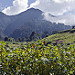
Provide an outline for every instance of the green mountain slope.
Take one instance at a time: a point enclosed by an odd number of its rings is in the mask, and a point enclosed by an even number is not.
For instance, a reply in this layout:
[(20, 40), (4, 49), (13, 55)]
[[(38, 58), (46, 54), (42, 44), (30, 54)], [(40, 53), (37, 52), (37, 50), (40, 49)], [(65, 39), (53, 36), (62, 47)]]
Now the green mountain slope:
[(56, 34), (55, 34), (41, 40), (44, 41), (45, 39), (46, 43), (50, 43), (51, 41), (51, 44), (56, 43), (63, 43), (65, 45), (75, 45), (75, 29), (70, 29), (72, 30), (68, 30), (60, 32)]
[[(75, 29), (71, 29), (73, 30), (68, 30), (60, 32), (56, 34), (50, 36), (41, 40), (36, 41), (25, 44), (26, 45), (22, 45), (21, 46), (21, 42), (17, 42), (18, 44), (16, 45), (20, 44), (20, 47), (17, 46), (13, 43), (12, 45), (15, 45), (15, 48), (14, 46), (11, 48), (10, 46), (6, 46), (8, 45), (7, 43), (5, 44), (4, 42), (0, 42), (0, 48), (1, 64), (0, 66), (1, 70), (1, 75), (4, 75), (6, 72), (6, 75), (23, 75), (21, 74), (26, 75), (75, 75), (75, 47), (72, 45), (71, 45), (67, 47), (65, 44), (69, 45), (70, 44), (74, 44), (75, 36)], [(61, 43), (60, 46), (58, 43)], [(54, 44), (56, 44), (57, 42), (57, 45)], [(63, 43), (63, 47), (62, 45)], [(23, 44), (23, 41), (22, 43)]]

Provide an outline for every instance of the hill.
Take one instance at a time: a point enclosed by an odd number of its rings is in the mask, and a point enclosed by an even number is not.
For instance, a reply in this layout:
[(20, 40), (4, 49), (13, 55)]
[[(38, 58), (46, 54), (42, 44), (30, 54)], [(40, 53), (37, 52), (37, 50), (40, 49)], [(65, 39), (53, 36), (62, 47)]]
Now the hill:
[(1, 68), (0, 70), (2, 75), (6, 73), (6, 74), (11, 75), (16, 75), (16, 74), (20, 75), (18, 74), (22, 75), (20, 74), (27, 75), (39, 75), (37, 74), (42, 75), (75, 75), (75, 29), (70, 29), (72, 30), (68, 30), (60, 32), (56, 34), (50, 36), (41, 40), (35, 41), (28, 43), (28, 42), (23, 44), (23, 41), (22, 43), (18, 42), (11, 44), (14, 45), (10, 47), (8, 43), (12, 43), (10, 42), (9, 42), (3, 43), (5, 42), (0, 42), (0, 48), (1, 64)]
[(61, 42), (64, 46), (73, 45), (75, 45), (75, 29), (70, 29), (72, 30), (67, 30), (59, 32), (56, 34), (50, 36), (46, 38), (42, 39), (43, 42), (45, 39), (48, 45), (48, 43), (53, 44), (58, 44), (56, 43), (61, 44)]
[[(62, 31), (57, 33), (44, 38), (40, 40), (37, 40), (37, 41), (33, 40), (30, 42), (20, 42), (19, 45), (17, 42), (17, 44), (15, 42), (14, 45), (16, 46), (18, 44), (18, 45), (19, 48), (21, 44), (24, 45), (27, 43), (31, 44), (33, 41), (35, 45), (36, 43), (36, 46), (38, 41), (41, 43), (44, 43), (45, 46), (48, 46), (48, 44), (55, 46), (56, 44), (56, 46), (60, 44), (61, 45), (65, 47), (72, 45), (74, 45), (75, 47), (75, 29), (70, 29), (72, 30), (68, 30)], [(8, 45), (13, 47), (12, 44), (11, 42), (11, 45), (8, 41)], [(37, 36), (37, 34), (33, 34), (36, 36), (33, 36), (30, 38), (35, 37)]]

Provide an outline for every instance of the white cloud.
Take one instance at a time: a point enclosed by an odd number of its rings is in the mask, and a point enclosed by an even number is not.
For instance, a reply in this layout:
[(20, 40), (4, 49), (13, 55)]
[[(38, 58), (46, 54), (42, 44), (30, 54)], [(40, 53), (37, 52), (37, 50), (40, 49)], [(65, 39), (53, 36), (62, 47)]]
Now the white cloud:
[(31, 8), (35, 6), (39, 5), (40, 1), (38, 0), (35, 1), (35, 2), (31, 4), (29, 8)]
[[(75, 13), (72, 12), (75, 12), (75, 0), (35, 0), (37, 1), (32, 4), (31, 3), (31, 7), (37, 8), (41, 10), (45, 13), (44, 16), (45, 14), (45, 19), (49, 21), (55, 22), (59, 23), (58, 22), (66, 23), (65, 24), (71, 25), (75, 24)], [(57, 17), (53, 17), (53, 18), (48, 15), (48, 13), (53, 14), (51, 15), (59, 16)], [(37, 3), (38, 3), (38, 4), (37, 5)]]
[[(72, 25), (75, 24), (75, 13), (72, 12), (75, 12), (75, 0), (37, 0), (33, 3), (29, 6), (31, 7), (28, 7), (28, 0), (14, 0), (13, 2), (13, 6), (10, 6), (6, 8), (1, 12), (3, 12), (8, 15), (14, 15), (22, 12), (28, 9), (34, 7), (32, 8), (36, 8), (41, 10), (45, 13), (44, 16), (45, 14), (45, 19), (49, 21), (55, 22), (59, 23), (57, 22), (62, 22), (63, 23)], [(48, 13), (53, 14), (51, 15), (59, 16), (57, 17), (53, 17), (53, 18), (48, 15)]]
[(4, 13), (8, 15), (13, 15), (18, 14), (26, 10), (27, 10), (28, 4), (28, 0), (14, 0), (13, 3), (13, 5), (6, 8), (2, 11)]
[(75, 25), (75, 15), (71, 14), (73, 13), (67, 13), (69, 14), (62, 16), (64, 15), (52, 17), (48, 14), (50, 13), (44, 13), (46, 14), (42, 14), (44, 15), (44, 19), (48, 21), (59, 23), (63, 23), (67, 25)]
[(36, 0), (36, 2), (32, 3), (31, 6), (32, 7), (40, 9), (45, 12), (49, 12), (54, 15), (62, 15), (67, 12), (71, 10), (75, 9), (75, 5), (74, 7), (75, 3), (75, 0)]
[(2, 4), (1, 2), (0, 5), (0, 12), (5, 8)]
[[(64, 23), (68, 25), (75, 25), (75, 14), (72, 14), (72, 13), (67, 13), (67, 15), (64, 15), (64, 16), (62, 15), (62, 16), (60, 16), (60, 20), (65, 20), (65, 22), (63, 22)], [(62, 22), (62, 21), (61, 22)]]
[(73, 0), (53, 0), (54, 2), (59, 3), (70, 2), (75, 1)]

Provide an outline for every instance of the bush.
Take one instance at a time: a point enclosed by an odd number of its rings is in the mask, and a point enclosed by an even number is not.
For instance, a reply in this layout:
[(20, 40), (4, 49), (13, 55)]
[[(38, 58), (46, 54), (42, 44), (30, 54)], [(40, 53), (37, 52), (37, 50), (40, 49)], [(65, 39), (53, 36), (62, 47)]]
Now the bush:
[(21, 48), (17, 48), (13, 49), (15, 48), (12, 49), (5, 47), (5, 44), (1, 42), (0, 45), (0, 49), (1, 63), (0, 67), (1, 69), (1, 73), (4, 74), (4, 73), (8, 75), (22, 75), (20, 74), (29, 75), (48, 75), (52, 74), (57, 75), (68, 75), (72, 74), (73, 75), (75, 72), (75, 52), (74, 54), (75, 49), (73, 45), (72, 45), (69, 47), (65, 49), (64, 47), (58, 46), (51, 46), (49, 43), (46, 47), (42, 41), (38, 41), (36, 45), (36, 43), (32, 43), (24, 46), (23, 45), (21, 50)]

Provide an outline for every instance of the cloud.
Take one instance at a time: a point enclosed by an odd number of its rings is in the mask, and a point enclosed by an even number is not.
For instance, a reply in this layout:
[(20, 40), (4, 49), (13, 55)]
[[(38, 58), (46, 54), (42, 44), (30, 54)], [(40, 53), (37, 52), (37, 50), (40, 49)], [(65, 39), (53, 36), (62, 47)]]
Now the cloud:
[[(55, 22), (59, 23), (58, 22), (64, 23), (70, 25), (71, 25), (75, 24), (75, 0), (37, 0), (31, 4), (30, 3), (30, 7), (28, 7), (28, 0), (14, 0), (13, 3), (13, 5), (6, 8), (1, 12), (3, 12), (8, 15), (13, 15), (18, 14), (28, 9), (34, 7), (32, 8), (36, 8), (42, 10), (44, 13), (44, 18), (49, 21)], [(49, 13), (56, 16), (58, 17), (53, 17), (49, 16)]]
[(59, 3), (70, 2), (75, 1), (73, 0), (53, 0), (54, 2)]
[(2, 4), (1, 2), (0, 5), (0, 12), (5, 8)]
[(4, 13), (8, 15), (15, 15), (20, 13), (26, 10), (27, 10), (28, 4), (28, 0), (14, 0), (13, 3), (13, 5), (6, 8), (2, 11)]
[(41, 1), (37, 0), (31, 4), (29, 8), (31, 8), (36, 6), (40, 4), (40, 2)]
[[(42, 10), (44, 13), (45, 19), (49, 21), (55, 22), (59, 23), (58, 22), (64, 23), (70, 25), (71, 25), (75, 24), (75, 13), (72, 12), (75, 12), (75, 0), (36, 0), (36, 2), (32, 3), (31, 6), (32, 7)], [(47, 14), (49, 13), (56, 16), (58, 17), (52, 17)]]
[(75, 9), (74, 4), (75, 6), (75, 0), (36, 0), (36, 2), (32, 3), (31, 6), (32, 7), (40, 9), (45, 12), (49, 12), (54, 15), (62, 15), (67, 12), (71, 10)]
[(48, 21), (59, 23), (63, 23), (67, 25), (75, 25), (75, 15), (71, 13), (67, 13), (67, 15), (64, 15), (52, 17), (52, 16), (48, 14), (50, 13), (44, 13), (43, 16), (44, 14), (44, 19)]

